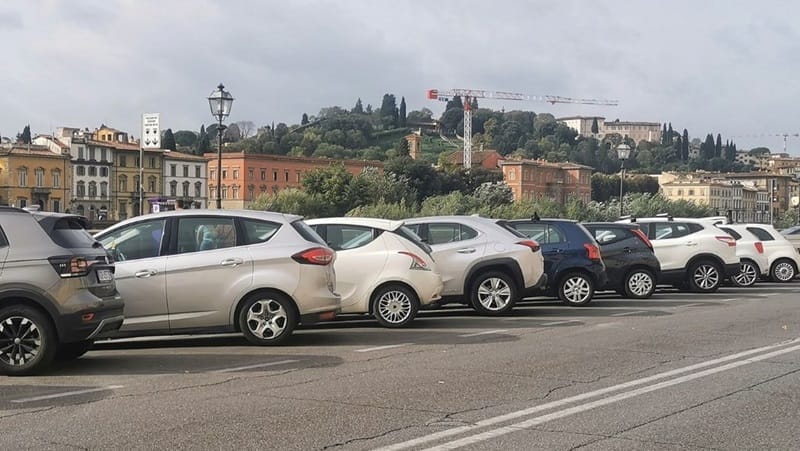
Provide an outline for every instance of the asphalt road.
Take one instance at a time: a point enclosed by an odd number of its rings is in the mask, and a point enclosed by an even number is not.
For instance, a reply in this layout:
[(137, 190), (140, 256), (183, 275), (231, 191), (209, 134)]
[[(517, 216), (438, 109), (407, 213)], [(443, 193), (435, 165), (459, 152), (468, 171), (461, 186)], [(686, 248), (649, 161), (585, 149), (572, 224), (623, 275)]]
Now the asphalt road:
[(750, 289), (725, 288), (710, 296), (664, 291), (645, 301), (623, 300), (601, 295), (587, 308), (567, 307), (549, 299), (524, 304), (507, 317), (487, 318), (456, 308), (424, 312), (411, 328), (396, 331), (379, 328), (374, 321), (358, 318), (299, 330), (289, 345), (276, 348), (254, 348), (237, 336), (193, 337), (103, 342), (82, 358), (37, 378), (0, 378), (0, 449), (452, 449), (488, 450), (727, 449), (799, 449), (800, 438), (800, 282), (786, 285), (762, 284)]

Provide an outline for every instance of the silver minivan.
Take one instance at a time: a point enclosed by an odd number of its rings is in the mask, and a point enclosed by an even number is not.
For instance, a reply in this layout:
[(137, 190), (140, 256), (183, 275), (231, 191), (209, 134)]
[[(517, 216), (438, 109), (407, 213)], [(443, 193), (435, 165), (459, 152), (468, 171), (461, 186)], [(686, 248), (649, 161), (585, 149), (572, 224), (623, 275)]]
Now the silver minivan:
[(128, 336), (225, 332), (240, 331), (251, 342), (258, 345), (270, 345), (280, 343), (290, 336), (296, 325), (332, 319), (340, 309), (340, 296), (335, 292), (334, 253), (314, 231), (297, 216), (249, 210), (178, 210), (136, 217), (119, 223), (95, 236), (115, 258), (117, 288), (125, 300), (125, 321), (118, 335)]

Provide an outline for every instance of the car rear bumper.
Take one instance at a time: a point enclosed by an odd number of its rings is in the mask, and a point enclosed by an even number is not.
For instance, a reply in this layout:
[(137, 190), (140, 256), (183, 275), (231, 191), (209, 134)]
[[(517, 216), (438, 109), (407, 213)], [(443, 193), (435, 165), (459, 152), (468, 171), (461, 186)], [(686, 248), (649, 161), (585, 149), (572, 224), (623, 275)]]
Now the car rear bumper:
[(735, 263), (725, 265), (723, 269), (725, 277), (728, 278), (735, 276), (739, 274), (741, 269), (741, 266), (739, 262)]
[(546, 273), (542, 273), (535, 285), (524, 289), (521, 294), (520, 298), (524, 298), (541, 294), (547, 287), (549, 279), (548, 275)]
[(442, 299), (443, 282), (440, 274), (432, 271), (410, 271), (408, 281), (415, 290), (420, 302), (421, 307)]
[(119, 330), (124, 320), (123, 309), (124, 303), (119, 295), (112, 299), (89, 306), (83, 309), (62, 315), (56, 319), (60, 342), (67, 343), (100, 338), (110, 335)]

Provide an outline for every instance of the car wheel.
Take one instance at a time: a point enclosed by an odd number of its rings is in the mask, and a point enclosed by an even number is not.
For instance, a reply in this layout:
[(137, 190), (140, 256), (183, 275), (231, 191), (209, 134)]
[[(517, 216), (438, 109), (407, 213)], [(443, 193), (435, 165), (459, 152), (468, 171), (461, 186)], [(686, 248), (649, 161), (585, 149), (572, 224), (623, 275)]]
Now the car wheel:
[(72, 343), (62, 343), (58, 348), (56, 352), (55, 359), (59, 361), (67, 361), (74, 360), (82, 356), (92, 348), (94, 341), (92, 340), (81, 341)]
[(692, 291), (706, 293), (717, 291), (722, 282), (722, 275), (719, 266), (713, 262), (709, 261), (700, 261), (692, 265), (689, 274), (689, 287)]
[(578, 272), (574, 272), (568, 274), (561, 279), (558, 289), (558, 295), (560, 300), (567, 305), (578, 306), (586, 305), (591, 302), (594, 292), (594, 284), (590, 277), (583, 273)]
[(792, 281), (796, 275), (797, 272), (793, 262), (787, 259), (779, 259), (773, 264), (771, 272), (771, 277), (774, 282), (786, 283)]
[(413, 320), (417, 314), (420, 304), (418, 298), (414, 292), (406, 287), (401, 285), (388, 285), (382, 287), (373, 294), (373, 314), (377, 321), (384, 327), (393, 328), (397, 328), (405, 326)]
[(18, 376), (36, 374), (47, 368), (53, 360), (57, 347), (57, 338), (53, 324), (44, 314), (33, 308), (22, 305), (5, 307), (0, 312), (0, 372), (5, 375)]
[(758, 280), (759, 270), (757, 266), (754, 262), (747, 260), (742, 260), (740, 266), (740, 273), (732, 277), (731, 280), (733, 284), (739, 287), (749, 287), (755, 284)]
[(486, 315), (501, 315), (511, 310), (515, 304), (517, 295), (515, 285), (511, 278), (505, 273), (497, 271), (491, 271), (482, 274), (477, 277), (472, 286), (470, 299), (474, 309), (480, 313)]
[(262, 346), (275, 345), (285, 341), (292, 333), (296, 325), (297, 321), (293, 304), (285, 295), (273, 292), (261, 292), (251, 296), (244, 302), (239, 315), (239, 326), (245, 337), (251, 343)]
[(656, 286), (656, 282), (653, 273), (645, 269), (633, 269), (626, 277), (624, 283), (624, 290), (626, 297), (638, 299), (643, 299), (651, 297), (655, 290)]

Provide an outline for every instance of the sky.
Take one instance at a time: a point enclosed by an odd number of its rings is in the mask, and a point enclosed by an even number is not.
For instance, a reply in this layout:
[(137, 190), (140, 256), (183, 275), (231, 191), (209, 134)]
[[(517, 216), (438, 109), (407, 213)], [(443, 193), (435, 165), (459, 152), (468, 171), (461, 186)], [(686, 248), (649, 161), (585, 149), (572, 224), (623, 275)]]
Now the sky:
[[(292, 0), (10, 0), (0, 3), (0, 33), (4, 108), (0, 108), (0, 135), (14, 135), (29, 123), (34, 134), (46, 134), (61, 126), (96, 128), (103, 124), (141, 136), (141, 113), (160, 112), (162, 128), (198, 130), (201, 124), (213, 123), (206, 98), (221, 81), (235, 98), (229, 121), (249, 120), (258, 125), (283, 122), (299, 123), (302, 113), (317, 114), (321, 108), (336, 105), (351, 108), (357, 98), (378, 108), (385, 92), (406, 98), (409, 111), (426, 107), (440, 115), (444, 104), (426, 99), (426, 89), (464, 88), (617, 100), (619, 106), (603, 106), (479, 100), (481, 107), (551, 113), (556, 116), (582, 115), (634, 121), (671, 122), (675, 130), (688, 129), (690, 137), (703, 139), (710, 132), (735, 141), (740, 149), (763, 146), (782, 152), (784, 133), (800, 135), (800, 123), (792, 109), (800, 97), (800, 2), (785, 1), (689, 0), (658, 1), (484, 0)], [(788, 152), (800, 156), (800, 137), (789, 136)]]

